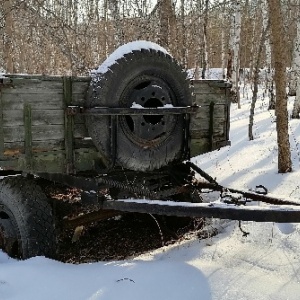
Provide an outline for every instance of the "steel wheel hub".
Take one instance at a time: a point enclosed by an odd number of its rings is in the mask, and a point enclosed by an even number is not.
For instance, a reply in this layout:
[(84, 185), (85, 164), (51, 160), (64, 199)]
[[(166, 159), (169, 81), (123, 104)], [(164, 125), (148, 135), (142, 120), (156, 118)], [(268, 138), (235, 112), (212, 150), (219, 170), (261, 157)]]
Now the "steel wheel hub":
[[(170, 132), (171, 132), (175, 123), (176, 117), (169, 115), (162, 115), (152, 114), (150, 115), (146, 115), (128, 116), (124, 117), (125, 121), (124, 123), (130, 139), (130, 137), (137, 142), (146, 144), (150, 141), (156, 141), (166, 136)], [(129, 105), (136, 108), (149, 108), (172, 107), (172, 101), (168, 87), (166, 86), (164, 82), (158, 79), (156, 80), (147, 80), (138, 84), (138, 85), (134, 87), (127, 100)]]

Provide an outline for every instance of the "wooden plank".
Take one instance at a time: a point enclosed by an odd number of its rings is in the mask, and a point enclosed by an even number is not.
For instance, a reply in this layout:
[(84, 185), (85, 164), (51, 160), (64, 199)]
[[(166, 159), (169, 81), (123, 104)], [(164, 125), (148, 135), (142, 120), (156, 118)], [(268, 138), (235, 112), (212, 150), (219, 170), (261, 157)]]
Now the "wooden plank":
[(53, 110), (64, 109), (63, 104), (63, 95), (62, 91), (59, 93), (52, 93), (46, 94), (41, 91), (41, 93), (37, 95), (38, 94), (23, 94), (20, 92), (14, 94), (12, 93), (2, 93), (3, 110), (22, 110), (24, 103), (30, 104), (33, 110)]
[(73, 81), (73, 94), (86, 94), (87, 91), (90, 85), (90, 83), (88, 80), (87, 82)]
[[(210, 136), (210, 132), (208, 127), (207, 129), (202, 128), (201, 130), (191, 130), (190, 133), (192, 139), (195, 138), (200, 138), (204, 137), (208, 138)], [(225, 134), (224, 128), (224, 124), (219, 124), (219, 126), (218, 127), (214, 127), (213, 133), (214, 135), (214, 137), (224, 137), (225, 140), (224, 132)]]
[(84, 138), (89, 137), (89, 135), (86, 127), (85, 124), (74, 124), (74, 138)]
[(31, 111), (31, 107), (30, 105), (25, 103), (24, 108), (24, 119), (25, 139), (24, 143), (25, 153), (25, 158), (26, 164), (28, 169), (31, 169), (32, 165), (32, 132)]
[[(191, 124), (190, 128), (193, 130), (193, 129), (208, 128), (209, 126), (209, 119), (205, 117), (200, 117), (202, 118), (195, 119), (191, 119)], [(215, 117), (214, 120), (215, 118), (214, 126), (217, 126), (218, 123), (220, 123), (224, 124), (225, 122), (224, 117)]]
[(89, 81), (85, 82), (75, 81), (75, 82), (73, 81), (72, 100), (72, 105), (76, 105), (85, 106), (86, 102), (86, 98), (89, 86)]
[[(30, 168), (26, 163), (25, 155), (21, 154), (13, 160), (9, 161), (0, 161), (0, 167), (5, 166), (14, 170), (25, 171), (35, 173), (39, 172), (48, 173), (65, 173), (65, 151), (50, 151), (42, 153), (37, 153), (32, 156), (32, 164)], [(77, 171), (87, 171), (94, 170), (95, 166), (95, 162), (100, 162), (101, 158), (96, 150), (92, 149), (79, 149), (74, 151), (75, 159), (75, 165)]]
[[(47, 141), (48, 139), (53, 140), (60, 140), (64, 138), (64, 126), (62, 125), (48, 125), (44, 126), (33, 126), (32, 129), (32, 135), (33, 141)], [(24, 130), (24, 126), (16, 126), (14, 127), (5, 127), (3, 128), (4, 132), (4, 142), (20, 142), (25, 140)]]
[[(210, 111), (209, 105), (203, 105), (205, 106), (201, 106), (196, 114), (192, 114), (191, 116), (191, 120), (192, 119), (198, 120), (197, 119), (209, 118), (209, 109)], [(220, 105), (216, 104), (214, 108), (214, 116), (217, 117), (224, 118), (226, 115), (226, 106), (222, 104)]]
[[(64, 149), (64, 141), (63, 139), (59, 140), (52, 140), (48, 139), (44, 141), (32, 141), (32, 151), (33, 153), (44, 152), (48, 152), (50, 148), (52, 150), (50, 151), (55, 151)], [(24, 153), (24, 143), (23, 141), (21, 142), (5, 142), (4, 145), (4, 150), (5, 148), (4, 154), (7, 155), (18, 155), (22, 153)]]
[(87, 94), (85, 93), (73, 93), (72, 100), (72, 105), (77, 106), (86, 106), (86, 98)]
[(211, 86), (207, 84), (201, 84), (203, 85), (198, 85), (193, 87), (193, 90), (194, 94), (207, 94), (224, 95), (226, 91), (225, 89), (221, 88), (216, 88)]
[(0, 88), (0, 161), (4, 154), (4, 140), (3, 123), (4, 123), (3, 120), (3, 110), (2, 97), (2, 93)]
[(206, 95), (202, 94), (196, 94), (194, 98), (195, 100), (195, 104), (200, 105), (209, 105), (209, 103), (213, 101), (216, 105), (219, 104), (228, 104), (228, 100), (226, 96), (225, 95), (221, 95), (219, 96), (215, 94), (210, 94)]
[[(64, 123), (64, 111), (62, 110), (32, 110), (31, 113), (32, 120), (32, 124), (33, 126), (44, 125), (63, 125)], [(4, 127), (19, 126), (24, 125), (23, 114), (23, 110), (5, 110), (3, 113), (3, 125)]]
[[(62, 81), (62, 79), (63, 77), (59, 75), (50, 75), (32, 74), (5, 74), (6, 79), (7, 78), (9, 78), (12, 80), (18, 79), (31, 80), (31, 79), (35, 80), (52, 81)], [(88, 78), (86, 77), (81, 77), (84, 78)]]
[(39, 79), (30, 79), (22, 77), (18, 78), (12, 78), (11, 86), (4, 89), (4, 93), (8, 92), (11, 93), (22, 91), (20, 92), (25, 93), (32, 93), (34, 94), (42, 92), (40, 91), (49, 92), (58, 92), (62, 90), (63, 84), (63, 82), (60, 78), (56, 81), (51, 81)]
[[(66, 173), (69, 174), (74, 173), (74, 144), (73, 140), (74, 124), (73, 116), (65, 114), (64, 134), (65, 138), (65, 144), (66, 166)], [(71, 105), (72, 101), (72, 78), (70, 77), (65, 77), (63, 81), (64, 83), (64, 105), (66, 109), (68, 107), (67, 106)]]
[(210, 148), (209, 139), (207, 138), (192, 138), (190, 146), (190, 153), (191, 157), (192, 157), (205, 153), (209, 152)]

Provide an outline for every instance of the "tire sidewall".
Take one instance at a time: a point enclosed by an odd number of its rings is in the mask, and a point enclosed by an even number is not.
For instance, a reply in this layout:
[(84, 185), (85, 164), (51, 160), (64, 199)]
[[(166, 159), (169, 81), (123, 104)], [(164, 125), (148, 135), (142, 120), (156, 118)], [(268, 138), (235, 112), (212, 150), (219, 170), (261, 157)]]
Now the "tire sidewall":
[[(143, 50), (127, 54), (115, 64), (111, 66), (111, 69), (107, 73), (99, 75), (92, 80), (91, 91), (88, 103), (89, 107), (101, 106), (114, 107), (130, 107), (132, 103), (128, 103), (124, 105), (128, 86), (139, 77), (144, 76), (151, 76), (163, 81), (169, 89), (172, 96), (172, 102), (173, 106), (186, 106), (191, 105), (191, 100), (189, 86), (185, 74), (177, 63), (168, 55), (159, 51)], [(159, 168), (175, 160), (180, 159), (184, 134), (184, 122), (182, 116), (176, 116), (176, 123), (172, 131), (165, 136), (159, 143), (155, 143), (148, 147), (144, 147), (128, 138), (122, 126), (118, 126), (117, 135), (117, 162), (128, 169), (143, 171), (147, 171)], [(87, 126), (90, 134), (96, 146), (104, 155), (109, 161), (109, 154), (111, 153), (110, 132), (110, 126), (109, 117), (100, 116), (102, 117), (87, 117)]]
[[(47, 202), (47, 198), (40, 188), (33, 181), (23, 178), (8, 178), (2, 180), (0, 183), (0, 205), (4, 206), (4, 210), (9, 216), (15, 228), (14, 229), (18, 235), (19, 245), (20, 247), (21, 245), (22, 257), (24, 259), (40, 255), (43, 255), (49, 257), (53, 257), (55, 252), (55, 237), (54, 222), (45, 222), (46, 219), (52, 219), (52, 210), (50, 206)], [(39, 228), (37, 228), (36, 224), (39, 224)], [(44, 237), (42, 231), (44, 231), (45, 235)], [(32, 198), (30, 195), (32, 192)]]

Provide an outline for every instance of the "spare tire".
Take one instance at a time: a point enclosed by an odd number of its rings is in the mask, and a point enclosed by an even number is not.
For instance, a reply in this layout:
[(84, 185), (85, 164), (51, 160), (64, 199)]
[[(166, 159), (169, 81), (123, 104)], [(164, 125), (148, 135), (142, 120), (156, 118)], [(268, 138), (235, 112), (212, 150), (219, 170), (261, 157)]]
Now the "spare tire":
[[(191, 106), (191, 95), (186, 74), (174, 59), (164, 51), (153, 49), (145, 49), (141, 48), (125, 54), (117, 60), (103, 73), (95, 73), (91, 81), (87, 102), (88, 108), (99, 107), (129, 107), (136, 106), (150, 108), (168, 106)], [(119, 116), (116, 134), (116, 163), (122, 167), (137, 171), (147, 171), (157, 169), (181, 158), (183, 149), (184, 133), (184, 119), (182, 115), (140, 115), (138, 116)], [(111, 134), (110, 116), (87, 116), (86, 121), (88, 131), (96, 147), (102, 154), (108, 164), (112, 163)]]

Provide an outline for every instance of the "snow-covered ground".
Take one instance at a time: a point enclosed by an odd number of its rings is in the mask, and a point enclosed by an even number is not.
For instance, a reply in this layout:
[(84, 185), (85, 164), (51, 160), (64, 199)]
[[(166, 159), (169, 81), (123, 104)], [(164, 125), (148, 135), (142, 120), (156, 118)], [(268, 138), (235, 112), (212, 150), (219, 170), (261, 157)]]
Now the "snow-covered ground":
[[(76, 265), (65, 264), (40, 257), (33, 258), (25, 261), (10, 260), (4, 253), (0, 252), (0, 300), (69, 300), (127, 299), (134, 300), (147, 299), (228, 300), (243, 299), (300, 300), (300, 224), (283, 224), (242, 222), (243, 229), (251, 232), (247, 237), (243, 236), (236, 221), (222, 222), (214, 221), (221, 231), (217, 236), (203, 240), (192, 237), (180, 243), (151, 252), (129, 260)], [(300, 120), (290, 120), (290, 136), (293, 164), (293, 172), (288, 174), (277, 174), (276, 135), (274, 113), (267, 110), (268, 104), (261, 95), (257, 104), (254, 130), (255, 140), (250, 142), (247, 137), (248, 119), (250, 98), (244, 95), (241, 110), (233, 104), (231, 110), (231, 146), (192, 159), (223, 185), (246, 190), (254, 189), (256, 185), (263, 184), (269, 189), (271, 195), (297, 201), (300, 197), (299, 179), (300, 175)], [(294, 98), (289, 98), (290, 110)]]

